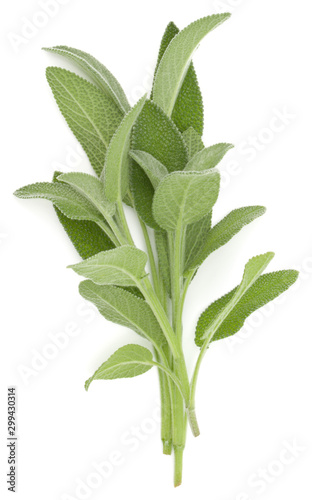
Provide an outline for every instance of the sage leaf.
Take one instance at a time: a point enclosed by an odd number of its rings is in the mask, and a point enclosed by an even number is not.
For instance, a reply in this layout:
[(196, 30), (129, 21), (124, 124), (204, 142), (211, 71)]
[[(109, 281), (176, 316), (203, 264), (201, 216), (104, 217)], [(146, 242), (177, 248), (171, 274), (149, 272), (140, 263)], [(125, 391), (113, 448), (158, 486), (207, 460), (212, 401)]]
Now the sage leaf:
[(185, 240), (185, 258), (184, 267), (187, 271), (190, 267), (190, 263), (194, 262), (198, 257), (208, 237), (208, 234), (211, 228), (211, 223), (212, 213), (210, 212), (209, 214), (193, 224), (189, 224), (186, 229)]
[[(196, 73), (192, 62), (191, 62), (178, 94), (172, 114), (172, 119), (180, 131), (182, 132), (192, 126), (202, 136), (203, 128), (203, 107), (202, 96), (198, 85)], [(172, 21), (167, 26), (161, 42), (158, 57), (157, 64), (155, 69), (154, 82), (160, 62), (167, 48), (173, 39), (180, 31)], [(151, 100), (154, 93), (152, 91)]]
[(171, 297), (171, 278), (169, 256), (169, 249), (167, 233), (161, 230), (157, 230), (159, 231), (155, 231), (155, 242), (157, 251), (158, 259), (158, 264), (161, 278), (164, 283), (166, 291), (169, 297)]
[(64, 182), (68, 184), (78, 191), (92, 203), (105, 218), (108, 216), (113, 216), (115, 212), (116, 207), (114, 203), (109, 202), (105, 196), (103, 183), (97, 178), (91, 175), (85, 173), (77, 172), (72, 172), (70, 173), (66, 173), (59, 176), (57, 180)]
[(146, 152), (142, 151), (135, 150), (131, 150), (130, 153), (131, 158), (136, 161), (137, 164), (141, 167), (148, 177), (155, 190), (158, 186), (163, 177), (168, 176), (168, 171), (165, 166), (150, 154)]
[(137, 286), (138, 283), (146, 274), (144, 270), (147, 262), (147, 255), (142, 251), (130, 245), (124, 245), (108, 251), (102, 252), (79, 263), (68, 266), (78, 274), (90, 279), (97, 284), (104, 285), (133, 286)]
[(113, 202), (121, 201), (129, 190), (129, 158), (130, 136), (133, 125), (141, 111), (145, 101), (146, 95), (138, 101), (138, 102), (128, 113), (123, 119), (112, 139), (109, 145), (107, 152), (104, 169), (101, 178), (103, 180), (105, 188), (105, 192), (107, 199)]
[(200, 135), (195, 131), (193, 127), (189, 127), (188, 129), (183, 132), (183, 138), (186, 145), (187, 146), (188, 154), (189, 159), (191, 159), (194, 155), (200, 151), (205, 147)]
[(101, 314), (108, 320), (132, 329), (141, 336), (150, 341), (155, 347), (160, 346), (166, 343), (166, 339), (149, 305), (145, 301), (124, 289), (119, 287), (108, 285), (98, 285), (89, 280), (80, 283), (79, 290), (82, 297), (91, 302), (96, 306)]
[(226, 153), (230, 149), (234, 147), (233, 145), (225, 143), (220, 143), (201, 150), (190, 159), (186, 166), (184, 170), (187, 171), (203, 171), (208, 169), (213, 168), (220, 162)]
[(73, 73), (64, 69), (55, 67), (49, 67), (46, 71), (47, 79), (59, 108), (70, 128), (88, 156), (89, 160), (97, 175), (101, 174), (103, 168), (107, 148), (111, 139), (122, 120), (123, 114), (113, 101), (105, 94), (92, 84)]
[[(296, 280), (298, 276), (298, 272), (294, 270), (283, 270), (262, 275), (256, 281), (247, 291), (236, 304), (215, 332), (211, 340), (213, 341), (225, 338), (235, 334), (242, 328), (247, 317), (255, 311), (274, 299), (289, 288)], [(217, 315), (226, 308), (238, 291), (238, 286), (230, 292), (211, 304), (202, 314), (199, 319), (196, 330), (196, 337), (195, 341), (197, 346), (201, 347), (204, 341), (202, 335), (216, 319)]]
[(110, 97), (120, 109), (122, 113), (126, 113), (130, 110), (130, 106), (126, 96), (121, 86), (117, 80), (107, 68), (95, 58), (91, 55), (83, 51), (69, 47), (60, 45), (49, 48), (43, 48), (43, 50), (61, 55), (75, 63), (84, 70), (86, 74), (99, 89)]
[(251, 206), (249, 207), (243, 207), (232, 211), (209, 231), (207, 238), (203, 243), (202, 248), (198, 251), (196, 256), (188, 261), (188, 269), (194, 269), (200, 266), (210, 254), (225, 244), (243, 228), (243, 227), (251, 222), (265, 213), (266, 209), (262, 206)]
[(205, 346), (213, 337), (216, 332), (223, 323), (245, 294), (256, 281), (262, 273), (274, 256), (274, 252), (267, 252), (267, 253), (259, 255), (250, 259), (245, 266), (243, 277), (240, 285), (236, 288), (234, 293), (230, 297), (226, 304), (220, 304), (225, 307), (219, 308), (217, 306), (217, 310), (213, 320), (208, 323), (205, 320), (205, 314), (201, 316), (196, 328), (196, 345), (199, 341)]
[(108, 380), (120, 378), (130, 378), (144, 373), (153, 367), (153, 357), (151, 352), (147, 348), (134, 344), (129, 344), (119, 349), (105, 362), (98, 368), (92, 377), (87, 380), (85, 384), (86, 391), (93, 380), (101, 380), (105, 379)]
[(153, 206), (153, 211), (154, 217), (159, 226), (168, 231), (174, 230), (180, 225), (186, 225), (198, 221), (210, 212), (218, 197), (220, 182), (220, 173), (212, 169), (205, 172), (175, 172), (170, 174), (162, 180), (154, 195)]
[[(74, 220), (67, 217), (54, 205), (57, 216), (60, 222), (68, 236), (81, 258), (84, 259), (88, 258), (100, 252), (115, 248), (115, 244), (111, 240), (106, 234), (95, 222), (86, 220)], [(61, 182), (56, 179), (63, 174), (58, 171), (54, 173), (53, 182)]]
[(130, 168), (130, 186), (132, 195), (134, 202), (134, 206), (137, 213), (144, 223), (155, 230), (159, 230), (161, 229), (155, 220), (153, 215), (152, 208), (153, 199), (155, 190), (151, 182), (148, 177), (143, 170), (133, 159)]
[(155, 79), (153, 93), (153, 99), (164, 111), (169, 116), (171, 116), (185, 76), (190, 64), (193, 53), (204, 36), (231, 16), (228, 12), (223, 14), (218, 14), (202, 18), (194, 22), (189, 25), (175, 36), (167, 48), (160, 62)]

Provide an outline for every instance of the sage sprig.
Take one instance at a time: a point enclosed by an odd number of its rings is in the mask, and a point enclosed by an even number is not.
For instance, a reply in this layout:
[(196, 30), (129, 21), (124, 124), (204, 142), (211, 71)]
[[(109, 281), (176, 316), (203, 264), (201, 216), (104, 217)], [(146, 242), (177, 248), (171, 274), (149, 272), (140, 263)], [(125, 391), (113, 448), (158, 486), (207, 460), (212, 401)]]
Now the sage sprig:
[[(42, 198), (52, 202), (63, 227), (83, 260), (69, 267), (85, 279), (78, 288), (83, 298), (91, 302), (107, 320), (130, 328), (149, 343), (149, 348), (136, 344), (122, 346), (96, 369), (85, 385), (87, 391), (93, 381), (139, 376), (154, 367), (158, 369), (162, 410), (161, 436), (164, 454), (174, 453), (174, 485), (179, 486), (182, 480), (182, 460), (188, 423), (195, 437), (199, 434), (195, 405), (196, 386), (201, 363), (211, 342), (223, 339), (238, 332), (249, 315), (288, 289), (297, 280), (298, 272), (293, 269), (262, 274), (275, 254), (270, 252), (251, 258), (246, 264), (241, 283), (231, 291), (208, 306), (198, 319), (194, 339), (199, 353), (193, 374), (189, 375), (182, 346), (183, 327), (182, 314), (188, 288), (199, 268), (209, 255), (228, 242), (247, 225), (266, 212), (263, 206), (250, 206), (232, 210), (223, 220), (212, 226), (213, 208), (219, 196), (221, 178), (216, 166), (233, 146), (227, 143), (205, 146), (203, 140), (203, 103), (191, 57), (200, 42), (209, 32), (230, 17), (228, 13), (203, 17), (180, 31), (172, 22), (167, 26), (161, 43), (150, 97), (144, 96), (131, 108), (120, 84), (104, 65), (85, 52), (64, 46), (53, 47), (46, 50), (69, 59), (80, 68), (91, 82), (67, 70), (55, 67), (48, 68), (46, 75), (59, 109), (89, 158), (95, 174), (55, 172), (52, 182), (42, 182), (26, 186), (14, 192), (18, 198)], [(136, 213), (146, 244), (145, 251), (136, 247), (124, 210), (125, 203)]]

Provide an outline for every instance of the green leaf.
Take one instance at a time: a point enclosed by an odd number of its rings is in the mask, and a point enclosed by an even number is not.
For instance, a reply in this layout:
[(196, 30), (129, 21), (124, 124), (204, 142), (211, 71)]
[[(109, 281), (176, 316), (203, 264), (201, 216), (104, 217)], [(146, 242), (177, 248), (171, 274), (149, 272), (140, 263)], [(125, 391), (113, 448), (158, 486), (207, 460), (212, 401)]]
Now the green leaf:
[(126, 113), (131, 109), (126, 96), (122, 88), (117, 80), (106, 67), (95, 58), (89, 54), (83, 51), (65, 46), (60, 46), (49, 48), (43, 48), (43, 50), (61, 55), (72, 61), (85, 71), (86, 74), (100, 90), (110, 97), (120, 109), (122, 113)]
[(160, 230), (155, 232), (155, 240), (158, 257), (158, 263), (161, 277), (164, 283), (168, 296), (171, 297), (171, 279), (170, 270), (169, 253), (169, 249), (167, 233), (164, 231)]
[(150, 307), (145, 301), (122, 288), (108, 285), (104, 286), (98, 285), (89, 280), (80, 283), (79, 290), (82, 297), (91, 302), (96, 306), (101, 314), (108, 320), (132, 329), (137, 333), (151, 342), (156, 346), (160, 346), (166, 343), (166, 339)]
[[(67, 217), (55, 206), (54, 207), (58, 218), (63, 227), (78, 253), (82, 259), (86, 259), (100, 252), (115, 248), (115, 245), (99, 226), (95, 222), (84, 220), (74, 220)], [(59, 172), (55, 172), (53, 178), (53, 182), (60, 182), (56, 179), (63, 173)]]
[(113, 216), (115, 212), (115, 204), (108, 201), (105, 196), (103, 183), (97, 178), (91, 175), (85, 173), (77, 172), (61, 174), (58, 178), (59, 181), (67, 183), (89, 200), (105, 218), (108, 216)]
[(145, 266), (147, 262), (147, 255), (142, 251), (129, 245), (125, 245), (108, 251), (100, 253), (90, 258), (79, 263), (68, 267), (73, 269), (76, 273), (90, 279), (96, 284), (105, 285), (132, 286), (137, 286), (140, 279), (146, 275), (145, 270)]
[(185, 237), (185, 258), (184, 267), (186, 270), (190, 268), (190, 264), (197, 259), (201, 251), (203, 246), (207, 240), (209, 232), (211, 228), (211, 222), (212, 214), (211, 212), (206, 216), (196, 222), (187, 226)]
[(186, 166), (184, 170), (187, 171), (203, 171), (208, 169), (213, 168), (220, 162), (228, 150), (234, 147), (233, 145), (224, 143), (220, 143), (201, 150), (190, 159)]
[(144, 373), (150, 369), (153, 365), (153, 357), (151, 352), (144, 347), (134, 344), (129, 344), (119, 349), (105, 362), (101, 365), (91, 378), (86, 381), (85, 386), (87, 391), (92, 381), (104, 379), (108, 380), (120, 378), (130, 378)]
[(213, 337), (222, 324), (247, 292), (257, 280), (274, 256), (274, 252), (267, 252), (267, 253), (259, 255), (250, 259), (245, 266), (243, 277), (241, 282), (234, 292), (232, 291), (229, 299), (221, 302), (221, 307), (215, 306), (215, 313), (212, 321), (206, 322), (205, 317), (209, 313), (204, 312), (199, 319), (196, 329), (196, 336), (195, 343), (198, 345), (206, 345)]
[(145, 173), (139, 165), (132, 161), (130, 169), (130, 182), (131, 192), (133, 197), (135, 209), (138, 215), (147, 225), (155, 230), (160, 230), (159, 226), (156, 222), (153, 215), (152, 211), (152, 207), (154, 192), (154, 188), (151, 182)]
[(265, 207), (259, 206), (251, 206), (249, 207), (243, 207), (232, 211), (209, 231), (207, 239), (204, 241), (201, 249), (193, 259), (189, 259), (188, 265), (188, 269), (194, 269), (200, 266), (210, 254), (225, 244), (245, 226), (257, 218), (264, 214), (266, 210)]
[[(274, 299), (289, 288), (296, 280), (298, 276), (298, 272), (293, 270), (284, 270), (265, 274), (259, 277), (256, 281), (236, 304), (235, 306), (223, 321), (215, 333), (211, 340), (213, 341), (225, 338), (235, 334), (242, 328), (247, 317), (255, 311)], [(211, 304), (202, 314), (199, 319), (196, 330), (196, 345), (201, 347), (203, 343), (203, 339), (201, 333), (207, 330), (214, 321), (217, 315), (226, 308), (237, 292), (238, 286), (230, 292)]]
[[(191, 62), (180, 89), (172, 114), (172, 119), (175, 123), (181, 132), (182, 132), (192, 126), (201, 136), (203, 131), (203, 106), (201, 93), (198, 84), (196, 74), (194, 68), (193, 63)], [(166, 29), (161, 42), (157, 63), (155, 71), (154, 82), (160, 62), (167, 48), (172, 40), (177, 34), (179, 30), (173, 22), (170, 22)]]
[(106, 198), (113, 202), (121, 201), (129, 190), (129, 159), (130, 137), (131, 131), (133, 126), (143, 107), (146, 97), (145, 95), (138, 102), (128, 113), (123, 119), (112, 139), (108, 148), (104, 167), (101, 178), (104, 182)]
[(164, 54), (160, 62), (155, 79), (153, 94), (153, 100), (164, 110), (167, 115), (171, 115), (175, 105), (185, 76), (190, 65), (193, 53), (202, 39), (213, 29), (230, 17), (230, 13), (225, 13), (205, 17), (194, 22), (178, 33), (171, 42)]
[(186, 225), (198, 221), (210, 212), (218, 197), (220, 182), (220, 173), (212, 169), (202, 173), (196, 172), (175, 172), (170, 174), (162, 180), (155, 193), (153, 204), (153, 211), (156, 222), (164, 229), (168, 231), (174, 230), (180, 225)]
[(164, 165), (151, 155), (143, 151), (135, 150), (131, 150), (130, 153), (131, 158), (136, 161), (147, 175), (155, 190), (157, 188), (159, 183), (164, 176), (168, 175), (168, 171)]
[(82, 78), (71, 72), (60, 68), (50, 67), (46, 71), (46, 76), (60, 110), (75, 136), (85, 151), (97, 175), (101, 174), (104, 164), (106, 152), (110, 141), (122, 119), (123, 114), (113, 101), (95, 86)]
[(205, 147), (200, 135), (195, 131), (193, 127), (189, 127), (186, 131), (183, 132), (183, 138), (186, 145), (187, 147), (189, 160), (190, 159)]
[(66, 216), (71, 219), (80, 220), (89, 220), (101, 224), (105, 221), (99, 211), (95, 208), (93, 204), (81, 194), (70, 186), (62, 183), (55, 183), (41, 182), (22, 187), (14, 193), (17, 197), (26, 199), (37, 198), (45, 199), (50, 201)]

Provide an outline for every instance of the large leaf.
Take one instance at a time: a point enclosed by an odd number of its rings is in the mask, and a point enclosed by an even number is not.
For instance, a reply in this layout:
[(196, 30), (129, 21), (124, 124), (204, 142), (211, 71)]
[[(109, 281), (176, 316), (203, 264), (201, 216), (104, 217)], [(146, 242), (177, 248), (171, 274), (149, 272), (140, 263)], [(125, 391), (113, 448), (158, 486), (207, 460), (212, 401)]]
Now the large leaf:
[(144, 373), (150, 369), (153, 365), (153, 357), (151, 352), (144, 347), (134, 344), (129, 344), (119, 349), (105, 362), (98, 368), (92, 377), (87, 380), (85, 384), (86, 391), (93, 380), (125, 378), (133, 377)]
[(167, 115), (171, 116), (187, 71), (190, 65), (193, 53), (202, 39), (212, 30), (227, 19), (231, 15), (228, 13), (223, 14), (218, 14), (202, 18), (192, 23), (176, 35), (167, 48), (160, 62), (155, 79), (153, 93), (153, 100), (164, 110)]
[(105, 285), (132, 286), (136, 286), (141, 278), (146, 274), (144, 269), (147, 262), (147, 255), (142, 251), (129, 245), (125, 245), (108, 251), (100, 253), (75, 265), (67, 266), (74, 270), (78, 274), (90, 279), (96, 284)]
[(196, 328), (196, 337), (195, 341), (197, 345), (207, 345), (210, 340), (212, 339), (216, 332), (247, 292), (257, 280), (274, 256), (274, 252), (267, 252), (267, 253), (259, 255), (250, 259), (245, 266), (243, 277), (241, 283), (235, 290), (230, 297), (225, 303), (221, 302), (221, 307), (215, 306), (215, 313), (212, 320), (210, 322), (209, 318), (210, 312), (208, 315), (208, 321), (205, 320), (206, 311), (201, 315)]
[(175, 172), (170, 174), (162, 180), (155, 193), (153, 204), (153, 211), (156, 222), (164, 229), (168, 231), (174, 230), (180, 225), (186, 225), (198, 221), (210, 212), (218, 197), (220, 182), (220, 173), (212, 169), (202, 173), (196, 172)]
[(130, 136), (133, 125), (141, 111), (145, 101), (146, 95), (138, 101), (138, 102), (128, 113), (123, 119), (112, 139), (108, 148), (104, 168), (101, 177), (104, 183), (106, 197), (112, 202), (122, 201), (129, 188), (129, 160)]
[(187, 147), (189, 160), (190, 159), (205, 147), (200, 135), (195, 131), (193, 127), (189, 127), (186, 131), (183, 132), (183, 138), (186, 145)]
[(168, 296), (171, 297), (171, 278), (170, 271), (169, 252), (168, 237), (165, 231), (160, 230), (155, 232), (155, 240), (158, 258), (158, 263), (160, 274), (165, 286)]
[(167, 342), (162, 331), (152, 311), (147, 303), (133, 294), (119, 287), (107, 285), (106, 286), (94, 284), (92, 281), (88, 280), (82, 282), (79, 287), (80, 294), (87, 300), (92, 302), (98, 309), (101, 314), (108, 320), (130, 328), (143, 337), (151, 341), (155, 346), (160, 346)]
[[(191, 62), (180, 89), (172, 114), (172, 119), (180, 130), (182, 132), (192, 126), (202, 136), (203, 128), (203, 106), (201, 93), (198, 84), (196, 74), (194, 68), (193, 63)], [(170, 22), (166, 28), (165, 32), (162, 39), (159, 51), (157, 63), (155, 70), (154, 82), (160, 62), (167, 48), (172, 40), (177, 34), (179, 30), (173, 22)]]
[(158, 187), (159, 183), (164, 176), (168, 175), (168, 171), (165, 166), (150, 154), (144, 151), (135, 150), (131, 150), (130, 153), (131, 158), (136, 161), (136, 162), (143, 170), (148, 177), (153, 186), (154, 190)]
[[(78, 253), (82, 259), (86, 259), (100, 252), (115, 248), (115, 245), (101, 228), (94, 222), (86, 220), (74, 220), (67, 217), (55, 206), (54, 207), (58, 218), (63, 227)], [(56, 179), (63, 173), (56, 171), (53, 177), (53, 182), (61, 182)]]
[(200, 266), (210, 254), (225, 244), (243, 228), (243, 227), (251, 222), (265, 213), (265, 207), (259, 206), (251, 206), (249, 207), (243, 207), (232, 211), (209, 231), (208, 236), (202, 243), (203, 243), (201, 248), (194, 257), (188, 261), (188, 269), (194, 269)]
[(220, 162), (226, 153), (229, 149), (233, 148), (233, 145), (225, 143), (220, 143), (201, 150), (190, 159), (186, 166), (184, 170), (187, 171), (203, 171), (208, 169), (213, 168)]
[[(265, 274), (259, 277), (236, 304), (229, 314), (225, 318), (222, 323), (215, 332), (211, 340), (213, 341), (225, 338), (235, 334), (242, 328), (247, 317), (255, 311), (274, 299), (289, 288), (296, 280), (298, 276), (298, 272), (294, 270), (284, 270)], [(195, 341), (197, 346), (201, 347), (204, 341), (202, 335), (215, 320), (218, 314), (226, 308), (237, 292), (238, 286), (230, 292), (211, 304), (202, 314), (199, 319), (196, 330), (196, 337)]]
[(117, 80), (106, 67), (95, 58), (86, 52), (73, 48), (65, 46), (57, 46), (50, 48), (42, 48), (44, 50), (62, 55), (75, 63), (84, 70), (87, 75), (99, 89), (113, 99), (115, 103), (123, 113), (129, 112), (130, 108), (127, 98), (122, 88)]
[(73, 73), (64, 69), (53, 67), (49, 67), (46, 71), (47, 79), (59, 107), (70, 128), (85, 151), (96, 173), (100, 175), (103, 169), (106, 151), (110, 141), (122, 119), (123, 114), (112, 99), (92, 84)]
[(207, 240), (209, 232), (211, 228), (211, 221), (212, 213), (210, 212), (209, 214), (198, 221), (194, 223), (187, 226), (185, 237), (185, 248), (184, 269), (189, 269), (190, 263), (197, 259), (201, 251), (204, 244)]
[(102, 224), (103, 224), (104, 220), (101, 214), (90, 201), (77, 191), (70, 186), (63, 183), (55, 183), (41, 182), (22, 187), (13, 194), (20, 198), (41, 198), (51, 201), (63, 214), (71, 219), (80, 220), (87, 220)]
[(115, 211), (115, 204), (108, 201), (105, 196), (103, 183), (97, 178), (91, 175), (85, 173), (77, 172), (69, 172), (71, 173), (66, 173), (59, 176), (58, 180), (66, 183), (70, 185), (77, 190), (93, 204), (103, 215), (105, 217), (114, 215)]

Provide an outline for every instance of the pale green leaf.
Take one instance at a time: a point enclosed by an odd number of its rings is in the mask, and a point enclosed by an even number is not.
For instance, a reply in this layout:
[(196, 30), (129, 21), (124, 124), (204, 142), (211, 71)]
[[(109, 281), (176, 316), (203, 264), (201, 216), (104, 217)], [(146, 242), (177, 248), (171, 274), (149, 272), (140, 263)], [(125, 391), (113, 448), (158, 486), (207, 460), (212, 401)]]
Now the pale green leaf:
[(165, 166), (150, 154), (146, 152), (137, 150), (131, 150), (130, 155), (135, 162), (141, 167), (148, 177), (155, 190), (157, 188), (159, 183), (164, 176), (168, 175), (168, 171)]
[(211, 228), (211, 223), (212, 213), (210, 212), (209, 214), (193, 224), (189, 224), (186, 229), (185, 240), (185, 254), (184, 269), (189, 269), (192, 262), (196, 261), (208, 237), (208, 234)]
[(67, 266), (74, 270), (78, 274), (90, 279), (96, 284), (105, 285), (132, 286), (137, 286), (139, 280), (145, 276), (145, 266), (147, 262), (147, 255), (142, 251), (130, 245), (125, 245), (108, 251), (100, 253), (75, 265)]
[[(261, 275), (236, 304), (217, 329), (212, 337), (211, 341), (222, 339), (233, 335), (242, 328), (247, 317), (255, 311), (274, 299), (289, 288), (296, 280), (298, 276), (298, 272), (294, 270), (284, 270)], [(211, 304), (202, 314), (199, 319), (197, 325), (195, 342), (197, 346), (201, 347), (204, 341), (202, 333), (207, 331), (216, 318), (228, 305), (233, 299), (237, 292), (238, 286), (230, 292)]]
[(129, 187), (129, 162), (130, 136), (132, 128), (143, 107), (146, 97), (145, 95), (138, 102), (128, 113), (123, 119), (112, 139), (108, 148), (104, 168), (100, 179), (104, 182), (106, 198), (112, 202), (121, 201), (128, 191)]
[(110, 141), (122, 119), (123, 114), (110, 97), (105, 94), (92, 84), (73, 73), (64, 69), (53, 67), (49, 67), (46, 71), (46, 76), (60, 110), (67, 122), (70, 128), (85, 151), (97, 175), (101, 174), (104, 164), (106, 152)]
[(193, 53), (201, 41), (208, 33), (231, 16), (228, 12), (223, 14), (218, 14), (202, 18), (192, 23), (176, 35), (167, 48), (159, 64), (154, 84), (153, 96), (153, 100), (170, 116), (174, 108), (181, 87), (190, 64)]
[(174, 230), (180, 225), (186, 225), (198, 221), (210, 212), (218, 197), (220, 182), (220, 173), (212, 169), (205, 172), (173, 172), (163, 179), (156, 190), (153, 202), (153, 212), (156, 222), (164, 229), (168, 231)]
[(201, 339), (202, 344), (206, 345), (213, 337), (216, 332), (246, 293), (257, 280), (274, 256), (274, 252), (267, 252), (267, 253), (259, 255), (250, 259), (245, 266), (243, 277), (240, 284), (231, 295), (229, 300), (222, 304), (224, 307), (218, 309), (212, 321), (207, 322), (202, 319), (199, 323), (196, 333), (197, 343)]
[(87, 76), (92, 80), (94, 84), (106, 94), (111, 97), (123, 113), (126, 113), (131, 109), (126, 96), (122, 88), (117, 80), (107, 68), (95, 58), (86, 52), (73, 48), (65, 46), (56, 46), (51, 48), (42, 48), (44, 50), (62, 55), (75, 63), (84, 70)]
[(104, 379), (108, 380), (120, 378), (130, 378), (144, 373), (153, 367), (153, 357), (151, 352), (147, 348), (134, 344), (129, 344), (119, 349), (105, 362), (98, 368), (92, 377), (87, 380), (85, 386), (87, 391), (92, 381)]
[(186, 145), (187, 146), (188, 154), (189, 159), (190, 159), (205, 147), (200, 135), (195, 131), (193, 127), (189, 127), (188, 129), (183, 132), (183, 138)]
[(201, 150), (190, 159), (186, 166), (184, 170), (187, 171), (203, 171), (208, 169), (213, 168), (220, 162), (226, 153), (229, 149), (233, 148), (233, 145), (225, 143), (220, 143)]
[(202, 247), (192, 259), (189, 259), (188, 265), (188, 269), (194, 269), (200, 266), (210, 254), (225, 244), (243, 228), (243, 227), (251, 222), (265, 213), (265, 207), (259, 206), (252, 206), (248, 207), (243, 207), (232, 211), (209, 231), (208, 236), (205, 241), (203, 241)]
[(166, 343), (166, 339), (150, 307), (145, 301), (122, 288), (108, 285), (98, 285), (89, 280), (80, 283), (79, 290), (82, 297), (91, 302), (97, 307), (99, 311), (107, 320), (120, 324), (133, 330), (140, 335), (150, 341), (156, 346), (160, 346)]
[(115, 204), (108, 201), (104, 193), (104, 187), (102, 182), (97, 178), (91, 175), (85, 173), (77, 172), (69, 172), (71, 173), (66, 173), (59, 176), (58, 180), (66, 183), (70, 185), (81, 193), (85, 197), (102, 213), (104, 217), (113, 216), (115, 212)]

